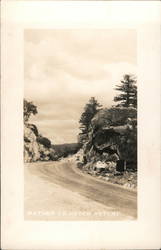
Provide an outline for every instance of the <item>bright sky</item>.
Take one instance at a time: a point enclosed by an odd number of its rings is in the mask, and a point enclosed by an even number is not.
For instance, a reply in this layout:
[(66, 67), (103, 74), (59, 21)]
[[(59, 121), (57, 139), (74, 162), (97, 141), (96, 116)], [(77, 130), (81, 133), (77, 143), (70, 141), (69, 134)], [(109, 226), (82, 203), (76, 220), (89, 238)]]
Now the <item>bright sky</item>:
[(38, 106), (38, 114), (31, 118), (30, 122), (32, 122), (38, 127), (39, 131), (42, 135), (48, 137), (54, 144), (76, 142), (79, 131), (79, 120), (84, 107), (92, 95), (106, 108), (113, 104), (113, 98), (117, 93), (114, 89), (115, 85), (118, 84), (123, 75), (127, 73), (137, 74), (137, 39), (135, 30), (119, 29), (82, 29), (72, 30), (68, 29), (64, 30), (40, 30), (26, 30), (24, 35), (25, 41), (25, 98)]

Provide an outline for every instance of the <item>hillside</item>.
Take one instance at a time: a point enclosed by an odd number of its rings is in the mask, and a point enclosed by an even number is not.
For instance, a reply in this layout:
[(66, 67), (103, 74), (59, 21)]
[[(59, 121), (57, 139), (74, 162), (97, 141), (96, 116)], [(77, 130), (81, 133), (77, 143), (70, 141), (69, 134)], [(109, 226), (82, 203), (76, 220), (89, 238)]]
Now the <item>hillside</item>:
[(80, 148), (81, 147), (79, 143), (67, 143), (65, 144), (58, 144), (52, 145), (52, 149), (54, 149), (56, 153), (59, 157), (66, 157), (70, 155), (74, 155), (73, 154), (77, 153)]

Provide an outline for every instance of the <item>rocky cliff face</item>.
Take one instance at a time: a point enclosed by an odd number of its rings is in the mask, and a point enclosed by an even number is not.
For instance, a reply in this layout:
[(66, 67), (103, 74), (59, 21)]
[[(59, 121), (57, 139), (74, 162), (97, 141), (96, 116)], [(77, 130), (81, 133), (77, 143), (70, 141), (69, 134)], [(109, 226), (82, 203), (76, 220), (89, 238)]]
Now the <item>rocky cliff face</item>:
[(86, 140), (84, 140), (81, 150), (77, 153), (76, 158), (78, 167), (89, 174), (96, 176), (110, 182), (119, 184), (129, 188), (136, 188), (137, 184), (137, 171), (136, 173), (137, 165), (137, 112), (135, 108), (122, 108), (118, 108), (104, 109), (99, 111), (92, 120), (90, 128), (88, 132), (85, 136)]
[(28, 127), (25, 124), (24, 129), (24, 161), (27, 162), (37, 161), (40, 157), (39, 148), (39, 146), (36, 140), (36, 136), (32, 130), (32, 129)]
[(88, 134), (88, 139), (84, 143), (83, 148), (83, 154), (84, 164), (97, 165), (96, 162), (100, 161), (109, 165), (116, 162), (121, 159), (127, 162), (136, 166), (137, 156), (137, 125), (136, 123), (137, 113), (135, 108), (113, 108), (109, 109), (104, 109), (98, 112), (92, 120), (90, 128)]
[(52, 160), (56, 160), (57, 158), (57, 156), (54, 150), (51, 148), (46, 147), (42, 144), (38, 142), (38, 137), (39, 135), (38, 130), (36, 126), (32, 124), (25, 123), (24, 128), (24, 162), (33, 162), (41, 160), (42, 161)]

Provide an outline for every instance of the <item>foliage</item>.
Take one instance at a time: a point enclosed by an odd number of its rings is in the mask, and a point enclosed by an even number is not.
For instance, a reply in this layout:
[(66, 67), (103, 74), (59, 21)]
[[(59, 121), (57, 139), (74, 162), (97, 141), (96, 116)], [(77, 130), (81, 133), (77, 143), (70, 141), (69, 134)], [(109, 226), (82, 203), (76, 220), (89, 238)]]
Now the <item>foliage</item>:
[(44, 137), (43, 137), (39, 135), (37, 138), (37, 142), (41, 144), (45, 147), (47, 148), (51, 148), (51, 142), (48, 138)]
[(116, 86), (115, 90), (122, 92), (119, 95), (114, 98), (114, 101), (120, 103), (116, 106), (129, 107), (137, 107), (137, 92), (136, 79), (133, 75), (129, 75), (127, 74), (123, 76), (123, 80), (121, 80), (121, 84)]
[(81, 124), (80, 129), (81, 129), (81, 133), (79, 134), (80, 138), (80, 143), (83, 137), (86, 138), (86, 136), (89, 130), (90, 124), (91, 126), (91, 121), (95, 114), (99, 111), (102, 106), (103, 105), (100, 105), (94, 97), (91, 97), (91, 98), (87, 104), (85, 106), (84, 111), (81, 116), (79, 123)]
[(28, 102), (28, 101), (24, 99), (24, 122), (28, 122), (29, 119), (32, 113), (34, 115), (38, 113), (37, 111), (37, 107), (31, 102)]
[(124, 125), (130, 117), (130, 119), (136, 119), (137, 115), (137, 112), (136, 108), (130, 107), (129, 108), (125, 107), (114, 107), (107, 109), (107, 108), (100, 110), (91, 121), (92, 127), (99, 128), (105, 127), (108, 126), (117, 126)]
[(56, 150), (51, 149), (51, 153), (50, 151), (49, 156), (50, 160), (55, 161), (56, 161), (60, 158), (59, 157), (55, 151)]
[(129, 166), (129, 162), (131, 165), (135, 165), (135, 169), (136, 168), (137, 162), (137, 129), (136, 127), (131, 130), (129, 130), (127, 129), (124, 135), (119, 137), (118, 143), (120, 154), (121, 152), (122, 159), (125, 159)]

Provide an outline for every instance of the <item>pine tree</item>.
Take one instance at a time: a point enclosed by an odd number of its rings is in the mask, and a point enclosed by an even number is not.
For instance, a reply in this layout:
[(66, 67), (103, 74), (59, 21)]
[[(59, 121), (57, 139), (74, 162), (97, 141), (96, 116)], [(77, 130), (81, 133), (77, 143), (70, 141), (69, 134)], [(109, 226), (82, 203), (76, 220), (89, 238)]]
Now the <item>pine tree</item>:
[(127, 107), (131, 107), (131, 106), (136, 108), (137, 106), (137, 92), (136, 79), (133, 75), (129, 75), (127, 74), (123, 76), (123, 80), (121, 80), (121, 84), (116, 86), (115, 90), (122, 92), (122, 93), (115, 97), (114, 96), (114, 101), (120, 103), (116, 106)]
[[(90, 102), (85, 105), (84, 111), (81, 116), (79, 123), (81, 124), (80, 128), (82, 132), (79, 134), (81, 138), (81, 135), (84, 135), (85, 138), (87, 134), (88, 133), (92, 118), (93, 118), (95, 114), (99, 111), (102, 106), (103, 105), (100, 105), (94, 97), (90, 97), (92, 98), (88, 101)], [(81, 142), (81, 139), (80, 140)]]

